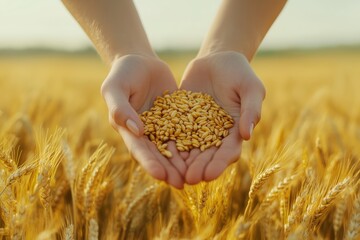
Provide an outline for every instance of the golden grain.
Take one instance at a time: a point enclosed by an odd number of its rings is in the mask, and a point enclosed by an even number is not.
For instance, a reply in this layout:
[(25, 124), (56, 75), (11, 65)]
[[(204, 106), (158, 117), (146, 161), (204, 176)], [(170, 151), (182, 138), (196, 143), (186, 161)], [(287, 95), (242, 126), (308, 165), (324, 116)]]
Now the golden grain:
[[(178, 151), (188, 151), (194, 148), (199, 148), (203, 151), (211, 146), (219, 147), (222, 143), (222, 139), (228, 135), (228, 130), (223, 130), (220, 135), (218, 128), (228, 129), (232, 127), (234, 122), (230, 115), (220, 108), (215, 102), (213, 98), (206, 94), (198, 93), (194, 93), (190, 91), (178, 90), (169, 95), (167, 94), (157, 98), (154, 103), (154, 106), (148, 111), (143, 112), (140, 117), (144, 124), (146, 129), (145, 133), (151, 141), (155, 142), (159, 150), (164, 156), (168, 157), (171, 155), (166, 151), (160, 145), (169, 140), (182, 140), (182, 145), (176, 144)], [(166, 128), (166, 130), (155, 131), (159, 128)]]

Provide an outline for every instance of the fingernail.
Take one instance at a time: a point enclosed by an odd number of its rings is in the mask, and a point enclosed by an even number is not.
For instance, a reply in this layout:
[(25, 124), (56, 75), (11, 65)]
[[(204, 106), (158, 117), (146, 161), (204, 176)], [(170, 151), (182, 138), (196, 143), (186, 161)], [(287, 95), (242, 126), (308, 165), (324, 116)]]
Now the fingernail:
[(134, 134), (137, 136), (139, 136), (139, 129), (134, 121), (130, 119), (129, 118), (126, 122), (126, 125), (129, 130)]
[(250, 135), (250, 137), (251, 137), (254, 127), (254, 123), (251, 123), (249, 131)]

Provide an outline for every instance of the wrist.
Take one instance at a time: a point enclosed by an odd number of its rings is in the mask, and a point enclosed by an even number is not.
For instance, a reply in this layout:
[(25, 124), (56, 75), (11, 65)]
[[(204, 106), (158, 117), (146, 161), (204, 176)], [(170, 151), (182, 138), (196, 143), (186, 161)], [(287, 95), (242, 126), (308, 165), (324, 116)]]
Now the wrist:
[(250, 62), (254, 55), (256, 51), (256, 47), (248, 43), (246, 44), (241, 44), (223, 43), (225, 42), (218, 40), (214, 40), (216, 41), (206, 42), (201, 48), (197, 56), (198, 57), (200, 58), (221, 53), (230, 53), (234, 54), (235, 53), (243, 55), (246, 59)]
[(145, 58), (158, 59), (159, 59), (155, 52), (151, 49), (149, 49), (138, 47), (127, 47), (129, 48), (124, 48), (119, 51), (115, 51), (109, 55), (112, 55), (110, 56), (109, 57), (110, 61), (110, 65), (113, 65), (114, 62), (122, 58), (129, 56), (136, 56)]

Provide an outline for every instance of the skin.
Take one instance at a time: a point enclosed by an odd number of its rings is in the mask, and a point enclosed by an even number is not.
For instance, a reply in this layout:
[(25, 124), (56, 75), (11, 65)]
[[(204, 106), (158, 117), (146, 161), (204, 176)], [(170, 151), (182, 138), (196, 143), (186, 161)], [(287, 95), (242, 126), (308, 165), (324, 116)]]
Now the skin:
[(230, 164), (239, 158), (243, 139), (248, 140), (254, 127), (260, 119), (262, 102), (265, 95), (264, 87), (259, 79), (252, 70), (249, 63), (266, 33), (281, 10), (286, 1), (282, 0), (269, 1), (259, 0), (223, 0), (218, 13), (209, 32), (200, 49), (198, 56), (189, 63), (182, 79), (180, 88), (184, 89), (209, 93), (235, 120), (235, 126), (231, 129), (228, 137), (224, 140), (220, 148), (211, 148), (203, 152), (195, 149), (188, 153), (178, 152), (173, 142), (168, 143), (168, 148), (173, 154), (172, 158), (168, 159), (161, 155), (154, 145), (143, 135), (144, 127), (138, 114), (150, 108), (152, 102), (166, 90), (174, 91), (178, 88), (174, 78), (167, 64), (160, 60), (151, 47), (132, 0), (63, 0), (64, 4), (85, 31), (91, 40), (104, 61), (110, 65), (110, 70), (102, 85), (101, 90), (109, 111), (109, 122), (122, 137), (127, 147), (132, 155), (150, 175), (175, 187), (181, 189), (185, 183), (195, 184), (201, 181), (210, 181), (217, 178), (226, 168)]
[(185, 178), (187, 184), (196, 184), (202, 181), (210, 181), (215, 179), (232, 163), (240, 157), (242, 141), (250, 139), (253, 129), (260, 120), (262, 103), (265, 97), (265, 89), (261, 81), (254, 73), (249, 63), (254, 55), (266, 33), (287, 2), (283, 0), (270, 1), (256, 0), (223, 0), (213, 24), (201, 47), (197, 56), (187, 67), (181, 82), (180, 88), (188, 90), (206, 92), (213, 96), (216, 102), (226, 110), (235, 120), (234, 126), (219, 148), (211, 148), (201, 153), (197, 150), (192, 150), (189, 157), (186, 161), (188, 168)]

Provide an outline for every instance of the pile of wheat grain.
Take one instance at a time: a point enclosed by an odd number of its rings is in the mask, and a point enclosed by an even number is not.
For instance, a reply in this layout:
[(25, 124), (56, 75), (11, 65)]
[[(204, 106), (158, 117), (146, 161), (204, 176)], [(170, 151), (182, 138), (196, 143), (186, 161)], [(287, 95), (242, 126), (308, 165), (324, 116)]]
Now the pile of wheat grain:
[(142, 113), (140, 117), (145, 126), (144, 134), (156, 145), (158, 150), (165, 156), (169, 158), (172, 157), (172, 153), (167, 150), (167, 142), (170, 140), (175, 141), (177, 150), (182, 151), (189, 151), (196, 147), (202, 151), (213, 146), (219, 147), (222, 143), (222, 139), (229, 135), (229, 129), (233, 127), (234, 121), (230, 115), (216, 103), (210, 95), (206, 94), (183, 90), (178, 90), (170, 94), (166, 92), (155, 100), (153, 105), (149, 110)]

